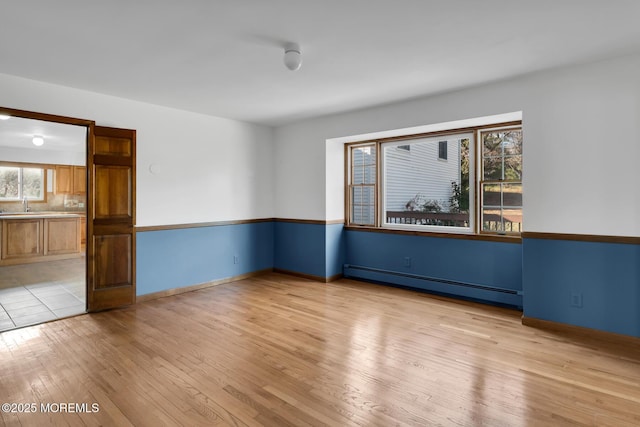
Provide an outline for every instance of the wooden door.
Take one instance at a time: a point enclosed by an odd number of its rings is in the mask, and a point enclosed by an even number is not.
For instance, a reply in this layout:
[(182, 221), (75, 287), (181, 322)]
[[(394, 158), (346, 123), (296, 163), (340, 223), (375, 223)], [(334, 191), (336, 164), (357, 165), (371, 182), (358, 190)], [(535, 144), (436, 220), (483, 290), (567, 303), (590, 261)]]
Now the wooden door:
[(88, 153), (89, 189), (87, 216), (88, 220), (88, 231), (87, 254), (88, 258), (87, 285), (87, 311), (96, 311), (128, 305), (135, 303), (135, 235), (134, 231), (135, 217), (135, 130), (128, 130), (95, 126)]

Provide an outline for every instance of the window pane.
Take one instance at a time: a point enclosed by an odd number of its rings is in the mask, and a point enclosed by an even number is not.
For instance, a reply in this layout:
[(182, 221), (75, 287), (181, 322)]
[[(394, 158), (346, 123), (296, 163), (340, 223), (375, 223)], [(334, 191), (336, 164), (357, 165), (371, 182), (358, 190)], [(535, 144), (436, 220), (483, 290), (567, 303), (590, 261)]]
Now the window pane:
[(484, 157), (483, 165), (483, 169), (484, 173), (483, 178), (485, 180), (499, 180), (503, 179), (503, 168), (502, 157)]
[(488, 207), (501, 207), (502, 203), (501, 199), (502, 195), (502, 191), (501, 184), (498, 183), (494, 184), (482, 184), (482, 196), (483, 206)]
[(354, 147), (352, 150), (352, 184), (374, 184), (376, 178), (375, 174), (376, 168), (376, 151), (375, 146), (366, 146), (362, 147)]
[(503, 232), (501, 209), (499, 208), (484, 208), (482, 214), (482, 231), (499, 232)]
[(507, 209), (493, 208), (484, 208), (482, 214), (482, 230), (490, 232), (509, 233), (513, 232), (520, 233), (522, 230), (522, 209), (517, 209), (511, 208)]
[(19, 168), (15, 167), (0, 167), (0, 199), (19, 199)]
[(482, 227), (483, 231), (498, 232), (520, 232), (522, 227), (522, 183), (492, 183), (490, 184), (483, 184), (481, 190), (482, 194), (483, 210)]
[(508, 207), (522, 207), (522, 184), (518, 183), (506, 183), (502, 184), (503, 198), (503, 206)]
[(504, 161), (504, 179), (509, 180), (522, 180), (522, 155), (516, 155), (514, 156), (505, 156)]
[(443, 160), (447, 160), (448, 156), (447, 150), (448, 148), (448, 141), (439, 141), (439, 150), (438, 155), (439, 159)]
[(522, 129), (513, 129), (508, 131), (502, 133), (503, 145), (506, 155), (522, 155)]
[(352, 195), (351, 200), (351, 222), (355, 224), (366, 225), (374, 225), (375, 213), (375, 186), (354, 186), (351, 191)]
[(519, 233), (522, 232), (522, 208), (518, 209), (504, 209), (503, 211), (504, 229), (507, 233), (511, 232), (515, 232)]
[(522, 133), (521, 129), (511, 129), (513, 130), (489, 132), (482, 133), (483, 180), (522, 180)]
[(44, 170), (37, 168), (23, 168), (23, 192), (22, 197), (26, 197), (29, 199), (40, 200), (44, 200)]
[[(469, 227), (469, 206), (470, 178), (469, 161), (470, 139), (465, 135), (451, 135), (446, 142), (441, 137), (416, 140), (411, 141), (409, 151), (397, 150), (397, 145), (389, 144), (383, 147), (384, 165), (384, 178), (385, 224), (412, 224), (428, 226)], [(440, 155), (445, 155), (448, 161), (443, 163)]]

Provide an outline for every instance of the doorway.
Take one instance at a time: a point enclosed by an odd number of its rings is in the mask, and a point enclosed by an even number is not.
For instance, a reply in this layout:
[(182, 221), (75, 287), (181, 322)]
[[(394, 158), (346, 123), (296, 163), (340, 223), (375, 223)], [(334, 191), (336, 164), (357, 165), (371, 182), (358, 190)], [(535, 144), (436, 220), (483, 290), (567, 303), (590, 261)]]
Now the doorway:
[[(72, 315), (72, 311), (93, 312), (136, 304), (135, 264), (136, 246), (135, 226), (136, 212), (136, 130), (96, 126), (93, 121), (0, 107), (0, 122), (22, 118), (50, 124), (64, 124), (82, 132), (85, 164), (50, 164), (46, 157), (20, 162), (19, 168), (25, 169), (17, 180), (22, 187), (12, 193), (9, 207), (13, 202), (15, 211), (0, 214), (0, 266), (19, 266), (40, 281), (29, 288), (13, 290), (22, 295), (5, 295), (4, 299), (13, 300), (5, 304), (16, 303), (22, 299), (31, 301), (35, 307), (36, 301), (49, 300), (45, 307), (39, 307), (45, 315), (37, 316), (21, 306), (27, 313), (21, 312), (13, 317), (3, 306), (0, 315), (4, 330), (16, 328)], [(77, 273), (69, 286), (65, 287), (54, 281), (56, 276), (34, 266), (56, 267), (56, 262), (77, 260), (76, 270), (85, 272), (84, 283)], [(32, 210), (34, 203), (47, 203), (40, 199), (51, 192), (76, 196), (64, 199), (63, 208), (76, 212), (38, 212)], [(11, 276), (12, 270), (0, 270), (0, 280), (5, 280), (8, 287), (21, 287)], [(40, 170), (40, 183), (23, 186), (35, 169)], [(0, 154), (0, 160), (16, 155), (14, 147), (7, 147)], [(31, 135), (31, 143), (40, 147), (47, 138), (39, 134), (37, 139)], [(43, 287), (51, 278), (55, 289), (34, 290)], [(60, 270), (74, 272), (73, 266), (67, 265)], [(84, 303), (84, 310), (68, 294)], [(19, 322), (16, 317), (32, 316)]]
[(0, 331), (8, 330), (84, 313), (87, 306), (87, 259), (86, 255), (87, 217), (87, 156), (90, 122), (71, 123), (47, 120), (53, 117), (36, 114), (4, 114), (0, 110)]

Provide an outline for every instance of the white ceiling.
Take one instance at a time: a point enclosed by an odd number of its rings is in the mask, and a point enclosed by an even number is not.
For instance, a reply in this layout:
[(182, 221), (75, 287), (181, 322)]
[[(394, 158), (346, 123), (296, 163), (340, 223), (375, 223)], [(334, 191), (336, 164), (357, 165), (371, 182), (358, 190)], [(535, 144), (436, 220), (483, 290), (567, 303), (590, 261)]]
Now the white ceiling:
[[(0, 72), (92, 91), (213, 115), (272, 125), (442, 92), (539, 70), (609, 57), (640, 50), (640, 0), (195, 0), (57, 0), (4, 1), (0, 13)], [(303, 50), (303, 68), (290, 73), (282, 64), (283, 46), (286, 41), (298, 42)]]
[[(52, 151), (81, 152), (85, 152), (87, 128), (82, 126), (78, 126), (18, 117), (11, 117), (7, 120), (0, 120), (0, 147), (7, 147), (15, 149), (27, 150)], [(43, 136), (45, 142), (40, 148), (33, 145), (32, 140), (35, 135)]]

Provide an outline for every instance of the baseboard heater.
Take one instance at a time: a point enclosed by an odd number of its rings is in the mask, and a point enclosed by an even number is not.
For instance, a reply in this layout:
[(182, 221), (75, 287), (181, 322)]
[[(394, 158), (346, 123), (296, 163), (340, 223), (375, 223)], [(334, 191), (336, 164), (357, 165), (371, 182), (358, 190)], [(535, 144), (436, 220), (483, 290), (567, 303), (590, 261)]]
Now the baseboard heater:
[(347, 264), (343, 265), (343, 273), (344, 277), (358, 278), (434, 291), (437, 292), (466, 297), (515, 306), (522, 307), (522, 291), (518, 290), (486, 285), (458, 281), (403, 272), (393, 271), (370, 267)]

